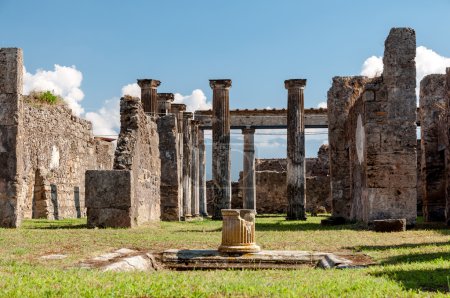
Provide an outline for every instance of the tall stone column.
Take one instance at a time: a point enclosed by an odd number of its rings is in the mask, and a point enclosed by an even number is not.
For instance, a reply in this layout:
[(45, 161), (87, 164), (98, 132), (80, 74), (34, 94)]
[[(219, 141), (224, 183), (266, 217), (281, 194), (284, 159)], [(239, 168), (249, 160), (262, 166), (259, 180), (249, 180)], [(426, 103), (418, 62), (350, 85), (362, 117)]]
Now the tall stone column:
[[(183, 112), (186, 111), (186, 104), (171, 104), (171, 113), (174, 114), (177, 120), (177, 127), (178, 135), (177, 139), (178, 149), (178, 164), (180, 165), (178, 168), (178, 173), (179, 185), (183, 185), (182, 186), (179, 192), (180, 206), (184, 206), (183, 197), (184, 199), (183, 171), (184, 154), (183, 150)], [(184, 207), (180, 208), (180, 218), (184, 217)]]
[(171, 111), (171, 104), (174, 100), (174, 94), (172, 93), (158, 93), (157, 95), (158, 101), (157, 99), (158, 105), (158, 109), (157, 109), (159, 116), (163, 116), (169, 114)]
[(213, 90), (213, 105), (212, 128), (213, 143), (212, 146), (212, 165), (213, 187), (213, 213), (212, 218), (218, 220), (222, 219), (221, 209), (231, 209), (231, 177), (230, 168), (231, 164), (230, 157), (230, 123), (229, 100), (229, 89), (231, 86), (231, 80), (210, 80), (210, 86)]
[(144, 112), (151, 115), (152, 116), (156, 116), (157, 114), (158, 102), (157, 87), (162, 83), (158, 80), (148, 79), (138, 79), (137, 82), (138, 84), (141, 88), (141, 100), (143, 104)]
[(288, 91), (287, 126), (287, 195), (288, 201), (287, 220), (306, 220), (305, 205), (306, 207), (305, 190), (305, 145), (304, 122), (304, 89), (306, 85), (306, 79), (293, 79), (285, 81), (285, 87)]
[(208, 216), (207, 209), (206, 186), (206, 155), (204, 137), (204, 130), (200, 128), (198, 132), (198, 137), (199, 159), (199, 209), (200, 215), (204, 217)]
[(191, 127), (191, 120), (193, 116), (191, 112), (184, 112), (183, 115), (183, 199), (184, 219), (186, 220), (192, 217), (191, 188), (191, 169), (192, 150)]
[(191, 212), (193, 217), (199, 217), (200, 214), (199, 209), (199, 156), (198, 139), (199, 121), (195, 120), (191, 120), (191, 136), (192, 148), (191, 157), (192, 155), (191, 164)]
[(249, 127), (241, 130), (244, 136), (244, 141), (243, 174), (243, 209), (251, 209), (256, 210), (256, 198), (255, 165), (255, 158), (254, 137), (255, 129)]

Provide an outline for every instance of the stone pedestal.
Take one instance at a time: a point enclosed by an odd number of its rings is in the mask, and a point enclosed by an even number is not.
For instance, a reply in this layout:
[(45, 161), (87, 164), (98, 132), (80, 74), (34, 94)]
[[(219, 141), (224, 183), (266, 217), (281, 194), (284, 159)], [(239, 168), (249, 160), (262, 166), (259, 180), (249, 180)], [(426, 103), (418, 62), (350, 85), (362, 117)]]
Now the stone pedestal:
[(256, 184), (255, 175), (255, 159), (254, 138), (255, 128), (246, 128), (241, 130), (244, 136), (244, 141), (243, 174), (243, 208), (256, 210), (256, 193), (255, 188)]
[(229, 100), (229, 89), (231, 86), (231, 80), (210, 80), (210, 85), (213, 90), (213, 106), (212, 129), (213, 142), (212, 147), (212, 155), (213, 205), (213, 219), (221, 219), (222, 215), (221, 210), (231, 208), (231, 176), (230, 169), (231, 165), (230, 154), (230, 123)]
[(287, 220), (306, 220), (306, 215), (305, 208), (306, 204), (305, 195), (305, 150), (304, 117), (304, 89), (306, 85), (306, 79), (293, 79), (285, 81), (285, 87), (288, 91), (287, 138), (287, 197), (288, 201)]
[(141, 99), (145, 113), (154, 116), (158, 115), (157, 114), (158, 102), (157, 87), (162, 83), (158, 80), (148, 79), (138, 79), (137, 82), (141, 89)]
[(247, 253), (260, 251), (260, 247), (255, 242), (255, 210), (249, 209), (225, 209), (221, 210), (223, 218), (222, 237), (222, 243), (218, 250), (222, 253)]

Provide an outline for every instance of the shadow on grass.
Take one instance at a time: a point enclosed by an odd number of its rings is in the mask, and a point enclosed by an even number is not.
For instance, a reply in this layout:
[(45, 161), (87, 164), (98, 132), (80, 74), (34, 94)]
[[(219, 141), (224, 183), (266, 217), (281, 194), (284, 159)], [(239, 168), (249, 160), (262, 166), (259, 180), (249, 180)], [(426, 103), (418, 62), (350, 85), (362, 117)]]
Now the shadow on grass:
[(267, 223), (265, 222), (256, 222), (256, 231), (317, 231), (321, 230), (325, 231), (336, 230), (363, 230), (363, 228), (356, 224), (350, 224), (331, 226), (325, 226), (320, 224), (316, 222), (300, 221), (295, 221), (279, 220), (281, 221)]
[[(450, 260), (450, 252), (441, 252), (437, 253), (419, 253), (403, 255), (395, 256), (389, 258), (380, 263), (384, 265), (392, 265), (413, 263), (422, 262), (426, 262), (435, 261), (440, 259), (445, 260)], [(449, 268), (448, 273), (450, 276), (450, 270)]]
[(48, 220), (39, 219), (35, 220), (26, 220), (22, 228), (27, 229), (47, 229), (51, 230), (60, 229), (87, 229), (87, 224), (85, 220), (78, 220), (80, 219), (72, 220), (74, 219), (68, 220)]
[(368, 246), (360, 246), (346, 247), (346, 249), (351, 249), (359, 251), (380, 251), (393, 249), (410, 248), (414, 248), (426, 246), (450, 246), (450, 242), (428, 242), (426, 243), (410, 243), (395, 245), (390, 245)]
[(370, 273), (370, 275), (380, 277), (385, 277), (402, 284), (406, 289), (411, 290), (416, 290), (438, 292), (449, 292), (449, 286), (448, 281), (450, 277), (450, 269), (418, 270), (413, 270), (401, 269), (399, 270), (383, 270), (383, 272)]

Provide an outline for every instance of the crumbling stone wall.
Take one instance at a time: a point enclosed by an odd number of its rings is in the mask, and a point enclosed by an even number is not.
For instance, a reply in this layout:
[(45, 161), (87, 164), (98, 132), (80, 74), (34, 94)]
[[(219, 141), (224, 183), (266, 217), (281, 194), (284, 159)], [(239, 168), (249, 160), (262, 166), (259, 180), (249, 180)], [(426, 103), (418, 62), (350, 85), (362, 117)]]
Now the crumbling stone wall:
[[(86, 202), (89, 227), (134, 227), (150, 221), (159, 220), (161, 215), (160, 196), (160, 185), (161, 165), (159, 151), (159, 138), (155, 118), (145, 115), (140, 99), (127, 96), (120, 99), (121, 128), (115, 153), (114, 166), (113, 171), (86, 171)], [(104, 181), (112, 181), (119, 185), (129, 185), (124, 189), (130, 189), (130, 191), (119, 192), (101, 191), (104, 187)], [(115, 188), (111, 183), (110, 187)]]
[(421, 168), (418, 170), (422, 172), (420, 176), (422, 180), (421, 187), (418, 191), (422, 194), (423, 200), (423, 213), (425, 221), (445, 221), (445, 207), (446, 203), (445, 188), (445, 147), (440, 148), (438, 140), (439, 132), (439, 119), (445, 108), (445, 75), (437, 74), (425, 76), (420, 83), (420, 113), (421, 135)]
[(53, 105), (38, 103), (24, 96), (23, 123), (24, 127), (23, 134), (23, 150), (20, 154), (24, 168), (23, 182), (26, 189), (23, 208), (24, 218), (41, 218), (54, 219), (84, 217), (86, 213), (85, 208), (85, 192), (84, 187), (85, 171), (89, 169), (111, 169), (114, 146), (113, 143), (100, 139), (94, 139), (92, 132), (92, 123), (72, 115), (70, 108), (63, 104)]
[(439, 145), (445, 148), (445, 152), (446, 188), (446, 222), (449, 227), (450, 225), (450, 141), (449, 143), (450, 137), (450, 68), (446, 68), (445, 93), (445, 97), (446, 101), (445, 110), (442, 114), (439, 122), (440, 126), (439, 131), (440, 132)]
[(407, 28), (393, 28), (385, 42), (384, 71), (381, 77), (369, 80), (361, 77), (347, 78), (333, 78), (333, 85), (328, 95), (329, 131), (332, 198), (333, 202), (333, 215), (346, 219), (363, 221), (369, 223), (376, 219), (406, 218), (408, 224), (413, 225), (416, 219), (416, 200), (417, 196), (416, 183), (417, 176), (416, 137), (415, 54), (416, 47), (414, 30)]

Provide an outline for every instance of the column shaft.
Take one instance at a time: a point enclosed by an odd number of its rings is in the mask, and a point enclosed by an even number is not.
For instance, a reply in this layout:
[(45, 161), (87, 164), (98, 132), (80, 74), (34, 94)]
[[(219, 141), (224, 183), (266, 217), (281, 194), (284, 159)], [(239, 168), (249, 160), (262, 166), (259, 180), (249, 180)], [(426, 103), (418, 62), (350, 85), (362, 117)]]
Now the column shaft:
[(256, 193), (255, 170), (255, 157), (254, 138), (254, 134), (255, 130), (252, 128), (247, 128), (242, 130), (244, 137), (243, 176), (243, 208), (256, 210)]
[(199, 209), (200, 215), (204, 217), (208, 216), (207, 210), (206, 187), (206, 157), (204, 137), (204, 130), (200, 128), (198, 132), (199, 164)]
[(230, 153), (230, 123), (229, 100), (229, 89), (231, 86), (231, 80), (210, 80), (210, 85), (213, 90), (213, 106), (212, 129), (213, 138), (212, 155), (213, 195), (214, 209), (212, 219), (222, 219), (221, 209), (231, 209), (231, 194)]
[(198, 126), (199, 122), (195, 120), (191, 120), (191, 139), (192, 145), (191, 176), (191, 210), (192, 216), (198, 217), (200, 215), (199, 210), (199, 159), (198, 136)]
[(306, 80), (286, 80), (284, 86), (288, 89), (287, 128), (287, 194), (288, 202), (287, 219), (292, 220), (306, 220), (305, 205), (306, 207), (305, 188), (305, 145), (304, 122), (304, 95), (303, 91), (306, 84)]
[(183, 196), (184, 218), (186, 220), (192, 216), (191, 201), (191, 160), (192, 156), (191, 152), (192, 148), (191, 137), (191, 123), (192, 113), (186, 112), (182, 115), (184, 116), (183, 121)]

